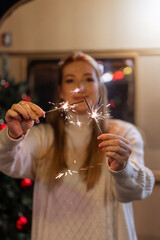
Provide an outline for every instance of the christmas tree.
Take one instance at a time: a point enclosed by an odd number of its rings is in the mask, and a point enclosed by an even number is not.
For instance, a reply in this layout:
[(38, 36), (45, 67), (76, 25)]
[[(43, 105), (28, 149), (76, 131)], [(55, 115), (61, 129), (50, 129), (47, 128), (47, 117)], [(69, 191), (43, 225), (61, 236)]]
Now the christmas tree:
[[(30, 240), (31, 221), (32, 209), (33, 182), (29, 179), (14, 179), (5, 175), (0, 172), (0, 180), (1, 184), (0, 191), (0, 239), (7, 240)], [(8, 109), (15, 103), (21, 100), (26, 101), (30, 101), (31, 99), (29, 95), (29, 86), (28, 81), (24, 81), (18, 84), (15, 84), (15, 80), (9, 77), (8, 58), (4, 53), (1, 57), (2, 57), (2, 61), (0, 73), (0, 131), (6, 127), (5, 118), (5, 114)]]

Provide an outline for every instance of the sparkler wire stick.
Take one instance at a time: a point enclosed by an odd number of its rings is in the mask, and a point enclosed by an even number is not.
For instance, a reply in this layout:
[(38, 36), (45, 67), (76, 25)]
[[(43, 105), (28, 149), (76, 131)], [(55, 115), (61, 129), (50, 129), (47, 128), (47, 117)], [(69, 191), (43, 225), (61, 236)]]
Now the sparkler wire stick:
[[(63, 109), (63, 104), (61, 107), (53, 109), (50, 110), (45, 112), (46, 113), (48, 113), (56, 111)], [(73, 106), (78, 104), (84, 102), (83, 100), (76, 102), (69, 105), (69, 106)], [(69, 108), (69, 107), (68, 106), (68, 108)]]
[[(103, 133), (97, 120), (96, 117), (93, 117), (93, 119), (94, 119), (97, 126), (101, 134), (103, 134)], [(93, 114), (92, 110), (90, 106), (85, 97), (84, 98), (85, 102), (91, 114)]]

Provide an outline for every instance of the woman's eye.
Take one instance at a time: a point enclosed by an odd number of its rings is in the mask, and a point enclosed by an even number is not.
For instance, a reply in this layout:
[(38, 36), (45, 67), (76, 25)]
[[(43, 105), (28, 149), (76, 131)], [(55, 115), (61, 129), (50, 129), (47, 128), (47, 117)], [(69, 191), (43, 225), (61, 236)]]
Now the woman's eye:
[(73, 83), (74, 80), (72, 79), (66, 79), (65, 82), (68, 83)]
[(94, 82), (94, 79), (92, 78), (87, 78), (87, 80), (86, 78), (87, 82)]

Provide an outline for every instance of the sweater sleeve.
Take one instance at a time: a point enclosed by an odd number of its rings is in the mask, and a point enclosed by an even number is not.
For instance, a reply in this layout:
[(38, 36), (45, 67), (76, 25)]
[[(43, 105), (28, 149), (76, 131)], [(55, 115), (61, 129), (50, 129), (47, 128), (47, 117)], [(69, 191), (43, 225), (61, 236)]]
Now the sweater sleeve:
[[(0, 131), (0, 171), (9, 176), (16, 178), (29, 178), (33, 180), (34, 180), (34, 177), (37, 160), (42, 158), (45, 153), (46, 153), (47, 149), (49, 146), (49, 141), (53, 135), (51, 130), (51, 126), (44, 126), (44, 124), (40, 124), (39, 126), (34, 127), (24, 136), (16, 140), (13, 139), (9, 137), (7, 127), (4, 129)], [(48, 141), (46, 141), (45, 135), (46, 137), (47, 131), (49, 135)]]
[(121, 202), (130, 202), (130, 201), (143, 199), (149, 196), (152, 192), (155, 180), (152, 171), (146, 167), (145, 167), (144, 163), (143, 144), (143, 140), (139, 132), (135, 126), (129, 123), (124, 122), (124, 126), (119, 128), (124, 132), (120, 134), (127, 139), (128, 139), (132, 148), (132, 152), (130, 156), (129, 160), (126, 166), (123, 170), (119, 171), (112, 171), (110, 168), (109, 170), (115, 181), (115, 185), (117, 194), (118, 196), (118, 200)]

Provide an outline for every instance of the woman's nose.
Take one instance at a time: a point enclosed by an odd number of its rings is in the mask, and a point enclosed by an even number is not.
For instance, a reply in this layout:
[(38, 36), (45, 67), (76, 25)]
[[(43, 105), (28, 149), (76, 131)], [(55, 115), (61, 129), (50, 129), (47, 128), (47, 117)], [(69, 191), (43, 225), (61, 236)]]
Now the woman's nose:
[(79, 92), (84, 92), (85, 91), (85, 87), (83, 83), (79, 82), (81, 83), (78, 84)]

